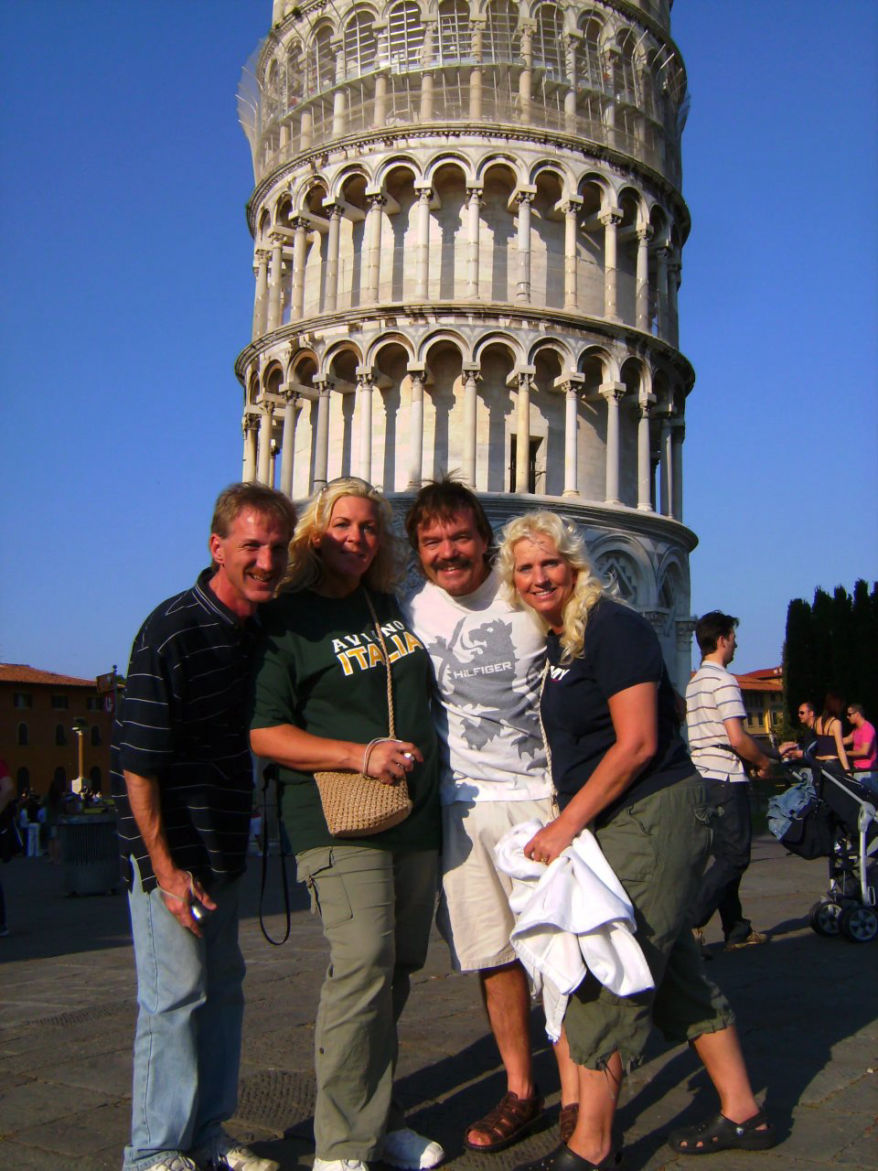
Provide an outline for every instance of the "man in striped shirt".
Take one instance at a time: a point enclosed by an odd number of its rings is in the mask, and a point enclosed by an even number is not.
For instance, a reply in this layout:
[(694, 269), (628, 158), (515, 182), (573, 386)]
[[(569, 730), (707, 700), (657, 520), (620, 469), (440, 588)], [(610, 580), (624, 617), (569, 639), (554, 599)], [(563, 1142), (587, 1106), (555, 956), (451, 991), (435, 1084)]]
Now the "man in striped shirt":
[(737, 679), (726, 669), (735, 655), (738, 619), (716, 610), (703, 615), (694, 628), (703, 664), (690, 681), (686, 693), (688, 736), (692, 760), (701, 775), (709, 782), (715, 813), (712, 825), (712, 862), (704, 876), (691, 916), (696, 938), (703, 942), (702, 928), (719, 909), (727, 950), (765, 942), (765, 936), (753, 931), (749, 920), (744, 919), (739, 894), (740, 881), (750, 861), (751, 825), (748, 777), (745, 762), (755, 767), (758, 775), (765, 775), (773, 763), (743, 727), (746, 711)]
[(245, 864), (253, 786), (246, 717), (250, 661), (258, 606), (272, 597), (284, 571), (296, 514), (288, 498), (260, 484), (237, 484), (222, 492), (216, 503), (209, 542), (212, 564), (191, 588), (160, 604), (144, 622), (133, 644), (125, 694), (114, 729), (112, 777), (125, 879), (128, 885), (140, 1009), (135, 1037), (131, 1140), (124, 1157), (124, 1171), (274, 1171), (278, 1164), (260, 1157), (228, 1136), (221, 1125), (235, 1113), (243, 1011), (243, 959), (238, 944), (238, 889)]

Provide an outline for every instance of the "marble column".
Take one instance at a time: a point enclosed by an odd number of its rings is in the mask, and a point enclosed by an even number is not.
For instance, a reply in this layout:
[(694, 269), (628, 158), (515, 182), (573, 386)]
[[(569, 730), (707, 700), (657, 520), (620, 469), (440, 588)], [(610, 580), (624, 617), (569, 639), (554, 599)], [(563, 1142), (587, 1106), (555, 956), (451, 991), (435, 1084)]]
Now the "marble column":
[(517, 376), (516, 443), (516, 461), (515, 492), (519, 494), (527, 494), (529, 490), (530, 421), (530, 397), (532, 373), (519, 372)]
[(379, 129), (384, 128), (386, 117), (387, 76), (383, 71), (375, 74), (374, 106), (373, 115), (373, 127)]
[(358, 422), (358, 475), (371, 484), (372, 468), (372, 393), (374, 381), (371, 369), (357, 366), (357, 391), (356, 410)]
[(269, 281), (269, 296), (267, 330), (271, 331), (279, 327), (282, 322), (283, 253), (282, 240), (278, 239), (272, 241), (270, 276)]
[(554, 383), (565, 395), (565, 424), (564, 481), (563, 496), (579, 496), (578, 477), (578, 408), (585, 381), (584, 375), (576, 373), (564, 376)]
[(264, 484), (271, 485), (271, 446), (273, 422), (273, 404), (264, 401), (259, 424), (258, 462), (258, 480)]
[(434, 60), (434, 44), (436, 28), (436, 18), (429, 18), (424, 20), (424, 36), (421, 48), (421, 64), (424, 71), (421, 75), (421, 83), (419, 121), (421, 124), (432, 121), (434, 116), (434, 83), (433, 74), (428, 71)]
[(581, 34), (573, 35), (567, 33), (563, 38), (566, 81), (568, 87), (564, 100), (565, 130), (569, 133), (575, 133), (576, 127), (576, 101), (577, 83), (576, 54), (577, 46), (581, 38)]
[(292, 499), (293, 489), (295, 442), (295, 435), (300, 399), (296, 392), (289, 385), (285, 385), (280, 388), (285, 400), (283, 419), (283, 433), (282, 438), (280, 491)]
[(381, 242), (383, 219), (383, 209), (387, 200), (382, 193), (374, 194), (367, 195), (369, 204), (364, 235), (365, 239), (364, 245), (366, 271), (365, 276), (365, 297), (368, 304), (375, 304), (379, 300), (380, 290)]
[(617, 283), (617, 234), (618, 226), (622, 219), (622, 212), (618, 209), (612, 209), (601, 214), (599, 218), (604, 227), (604, 254), (605, 260), (604, 283), (605, 302), (604, 315), (609, 320), (618, 320)]
[(463, 414), (463, 479), (475, 490), (476, 484), (477, 383), (481, 375), (477, 364), (464, 364), (462, 372), (464, 383)]
[(672, 682), (680, 694), (684, 694), (690, 678), (692, 669), (691, 658), (691, 642), (696, 623), (692, 618), (677, 619), (675, 623), (676, 633), (676, 677)]
[(244, 440), (244, 452), (242, 482), (253, 482), (256, 478), (258, 433), (259, 419), (258, 415), (248, 411), (244, 415), (242, 422), (242, 428)]
[(298, 323), (304, 315), (304, 296), (307, 254), (307, 221), (301, 217), (296, 217), (293, 221), (294, 232), (291, 319), (292, 323)]
[(256, 283), (252, 332), (253, 339), (259, 338), (266, 330), (268, 279), (268, 261), (269, 255), (267, 250), (261, 248), (256, 250), (255, 257), (254, 273), (256, 277)]
[(317, 409), (317, 417), (313, 474), (313, 489), (317, 491), (324, 487), (327, 482), (328, 466), (330, 391), (332, 385), (329, 379), (322, 377), (314, 377), (313, 382), (318, 392)]
[(605, 504), (616, 505), (621, 503), (619, 495), (620, 473), (620, 404), (626, 393), (625, 383), (617, 382), (607, 382), (600, 385), (599, 392), (607, 404), (605, 498)]
[(577, 239), (578, 217), (582, 204), (582, 199), (578, 197), (573, 197), (560, 204), (565, 220), (564, 279), (564, 309), (570, 311), (575, 311), (578, 303), (577, 288)]
[(325, 287), (324, 293), (325, 299), (324, 308), (326, 312), (334, 312), (337, 306), (339, 278), (339, 262), (340, 224), (343, 213), (341, 204), (335, 203), (327, 207), (329, 214), (329, 228), (327, 246), (327, 263)]
[(476, 64), (470, 71), (469, 78), (469, 117), (471, 121), (479, 121), (482, 116), (482, 54), (484, 18), (471, 20), (471, 52)]
[(655, 252), (656, 258), (656, 295), (657, 333), (660, 338), (666, 339), (668, 335), (668, 263), (669, 251), (668, 247), (663, 245), (657, 248)]
[(533, 190), (521, 190), (516, 197), (517, 208), (518, 276), (515, 297), (516, 301), (528, 303), (531, 297), (531, 207), (535, 193)]
[(268, 484), (273, 487), (276, 481), (276, 466), (278, 449), (276, 439), (272, 438), (269, 445), (270, 450), (269, 461), (269, 473)]
[[(347, 112), (346, 108), (347, 96), (346, 91), (344, 87), (339, 87), (335, 92), (333, 104), (333, 115), (332, 132), (333, 138), (342, 137), (345, 132), (347, 118), (346, 116)], [(341, 60), (340, 52), (337, 60)]]
[(661, 414), (660, 429), (660, 478), (659, 509), (661, 514), (668, 517), (673, 516), (673, 457), (672, 434), (672, 414), (668, 410)]
[(652, 498), (652, 486), (653, 482), (651, 457), (650, 428), (650, 419), (654, 403), (654, 396), (648, 395), (638, 401), (639, 415), (637, 438), (638, 510), (645, 511), (653, 511)]
[(679, 341), (678, 294), (681, 277), (681, 263), (678, 255), (671, 257), (668, 267), (667, 288), (668, 312), (668, 340), (672, 345), (677, 346)]
[(683, 507), (683, 443), (685, 436), (685, 421), (677, 416), (672, 423), (672, 446), (673, 454), (672, 461), (673, 465), (672, 516), (682, 523), (684, 518)]
[(531, 110), (533, 75), (533, 52), (532, 48), (535, 25), (534, 20), (524, 19), (520, 25), (520, 52), (524, 67), (519, 76), (519, 108), (522, 124), (527, 125), (531, 120)]
[(411, 391), (409, 471), (407, 490), (417, 490), (422, 486), (423, 468), (424, 413), (424, 392), (426, 372), (424, 365), (410, 364), (407, 371), (410, 377)]
[(648, 254), (649, 242), (653, 233), (652, 227), (648, 225), (638, 226), (636, 233), (638, 242), (636, 266), (636, 322), (637, 328), (645, 332), (649, 332), (649, 299)]
[(433, 192), (428, 184), (414, 183), (418, 198), (417, 206), (415, 252), (416, 263), (415, 284), (415, 298), (422, 302), (428, 300), (429, 278), (429, 245), (430, 223), (430, 204)]
[(480, 222), (480, 209), (482, 205), (482, 189), (478, 187), (467, 187), (467, 228), (468, 270), (467, 295), (469, 299), (479, 299)]

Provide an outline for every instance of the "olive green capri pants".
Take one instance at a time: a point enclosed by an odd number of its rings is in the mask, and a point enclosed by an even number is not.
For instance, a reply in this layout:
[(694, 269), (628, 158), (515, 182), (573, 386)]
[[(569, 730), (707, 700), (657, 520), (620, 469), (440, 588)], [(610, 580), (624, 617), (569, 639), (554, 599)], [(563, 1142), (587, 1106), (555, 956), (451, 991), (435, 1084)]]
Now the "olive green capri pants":
[(314, 1124), (317, 1157), (326, 1160), (358, 1160), (367, 1163), (377, 1157), (384, 1132), (405, 1126), (403, 1115), (392, 1099), (393, 1081), (398, 1051), (397, 1024), (410, 990), (410, 976), (424, 965), (437, 898), (438, 851), (395, 851), (342, 844), (308, 850), (297, 855), (298, 876), (309, 888), (313, 910), (321, 916), (324, 934), (330, 946), (330, 961), (322, 988), (315, 1030), (315, 1060), (317, 1087)]
[(670, 1042), (685, 1042), (729, 1026), (735, 1018), (723, 994), (706, 976), (703, 960), (688, 923), (689, 911), (702, 876), (709, 849), (711, 807), (705, 782), (697, 774), (621, 809), (606, 826), (594, 830), (603, 853), (628, 894), (634, 908), (637, 937), (653, 977), (655, 988), (627, 998), (614, 995), (589, 974), (570, 999), (565, 1017), (565, 1029), (574, 1063), (593, 1069), (603, 1069), (612, 1054), (618, 1050), (627, 1069), (640, 1061), (653, 1022)]

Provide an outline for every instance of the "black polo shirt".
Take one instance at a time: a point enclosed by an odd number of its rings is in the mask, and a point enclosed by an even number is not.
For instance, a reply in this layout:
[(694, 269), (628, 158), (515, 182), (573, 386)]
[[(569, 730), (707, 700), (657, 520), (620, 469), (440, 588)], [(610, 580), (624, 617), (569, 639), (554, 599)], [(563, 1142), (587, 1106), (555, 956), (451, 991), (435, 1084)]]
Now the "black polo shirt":
[(204, 570), (194, 587), (161, 603), (145, 621), (134, 641), (124, 695), (114, 727), (110, 781), (116, 804), (123, 871), (126, 882), (131, 878), (130, 858), (135, 857), (146, 891), (157, 885), (150, 860), (129, 805), (123, 771), (158, 779), (162, 820), (174, 863), (209, 883), (210, 876), (233, 877), (244, 871), (252, 801), (253, 773), (247, 726), (250, 668), (257, 626), (253, 621), (243, 622), (218, 599), (209, 585), (213, 570)]

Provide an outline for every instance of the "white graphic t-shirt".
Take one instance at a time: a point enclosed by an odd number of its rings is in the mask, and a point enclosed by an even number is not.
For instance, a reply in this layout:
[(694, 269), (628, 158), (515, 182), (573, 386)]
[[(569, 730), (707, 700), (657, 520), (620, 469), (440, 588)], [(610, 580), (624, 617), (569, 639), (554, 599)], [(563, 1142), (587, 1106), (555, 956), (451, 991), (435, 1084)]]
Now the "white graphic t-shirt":
[(493, 571), (477, 590), (463, 597), (453, 597), (429, 581), (403, 605), (410, 625), (431, 656), (437, 685), (435, 719), (443, 756), (440, 790), (440, 802), (495, 800), (533, 800), (553, 795), (540, 728), (538, 713), (540, 679), (545, 658), (545, 635), (529, 612), (514, 609), (501, 595), (499, 577)]

